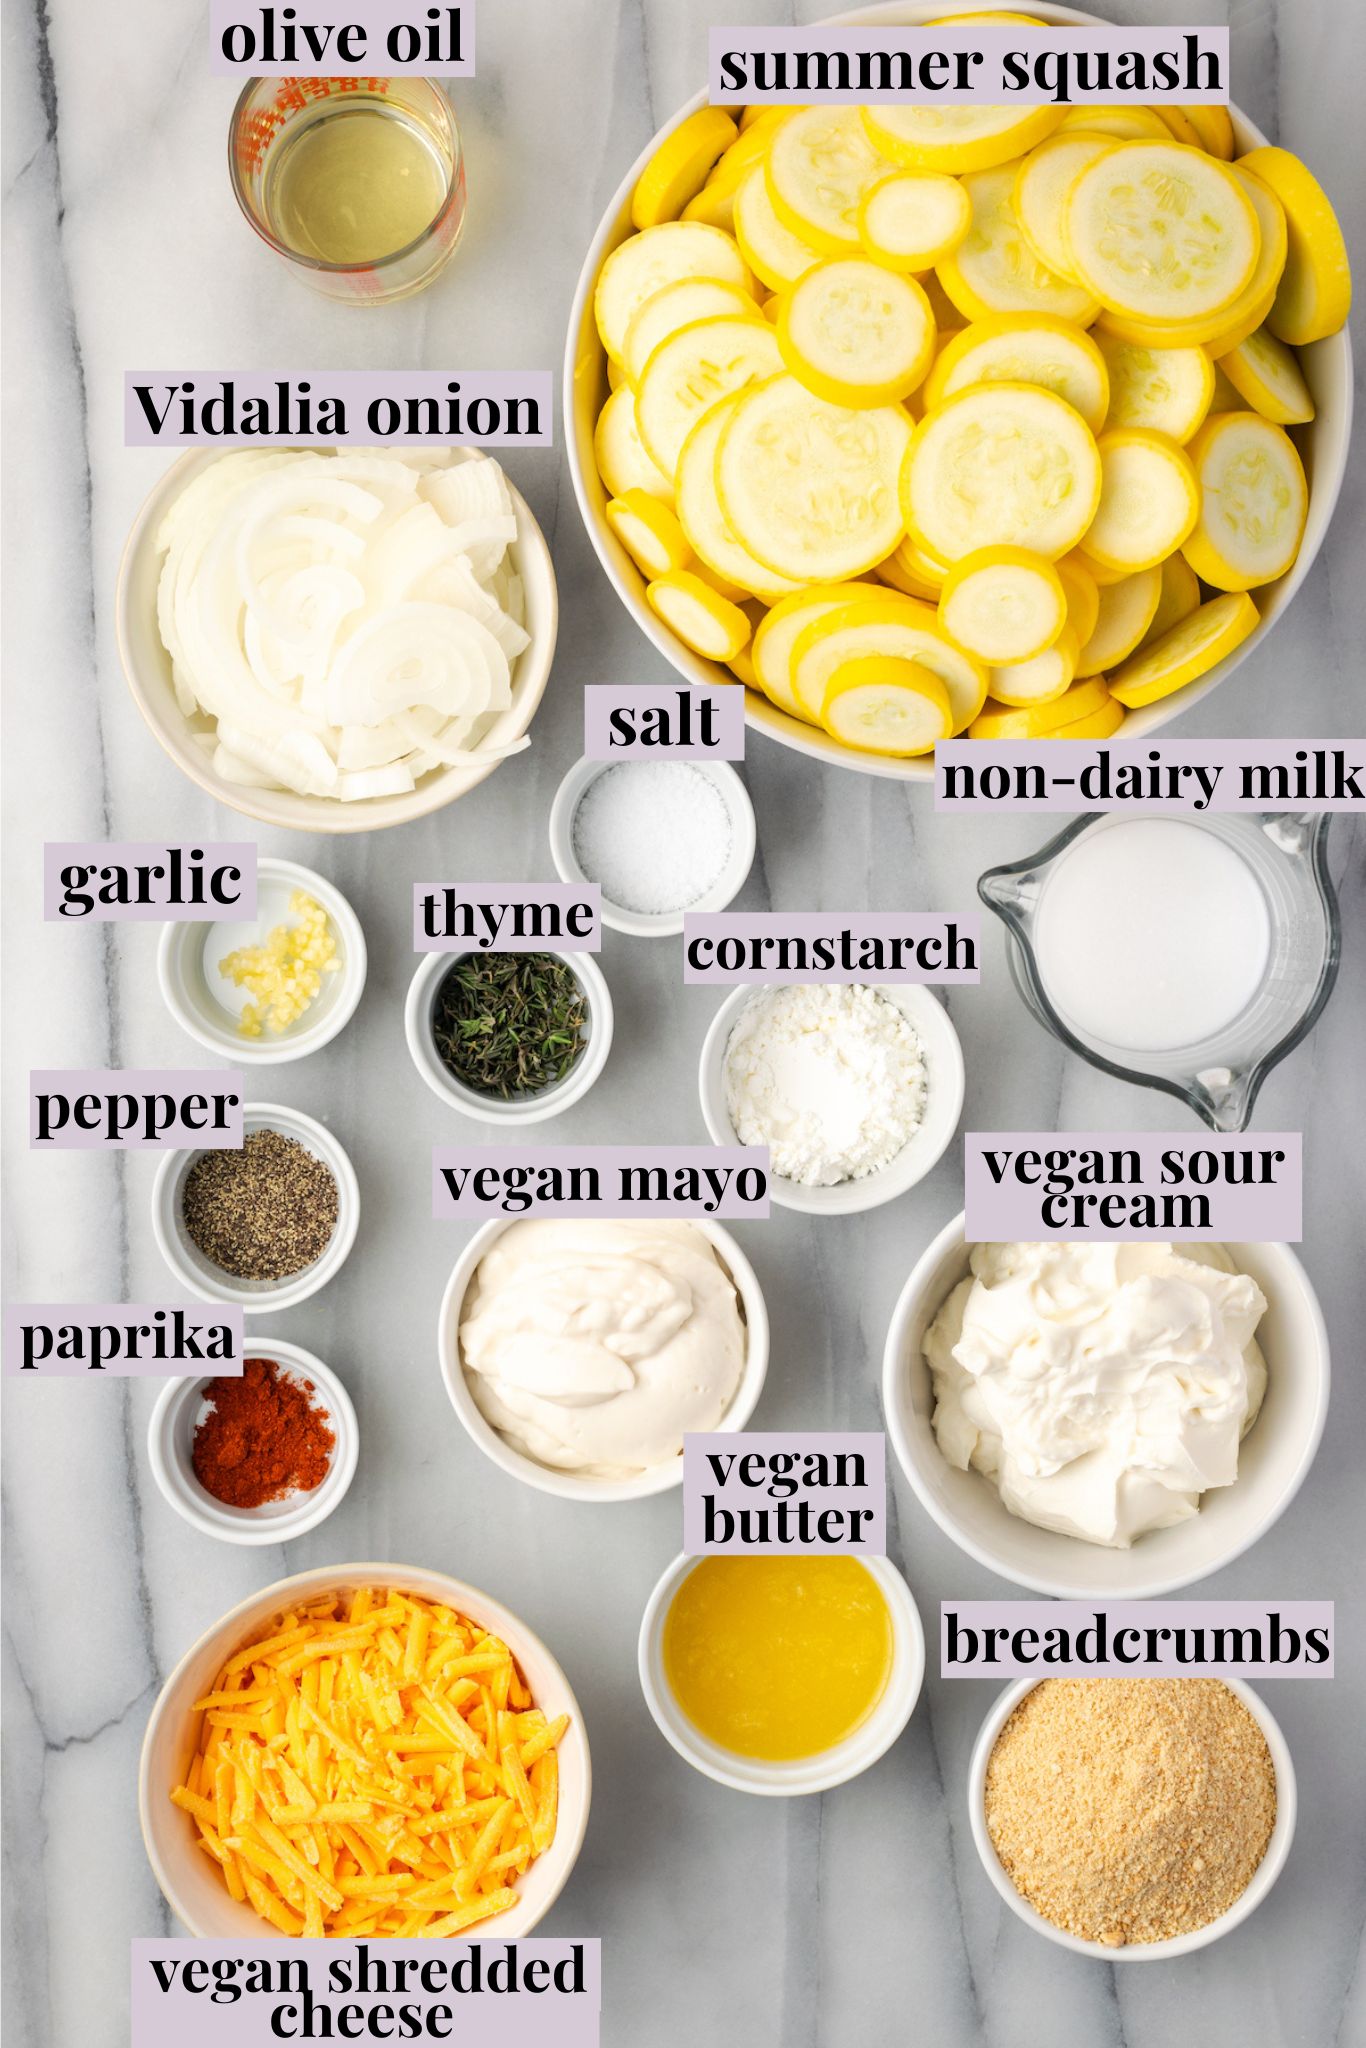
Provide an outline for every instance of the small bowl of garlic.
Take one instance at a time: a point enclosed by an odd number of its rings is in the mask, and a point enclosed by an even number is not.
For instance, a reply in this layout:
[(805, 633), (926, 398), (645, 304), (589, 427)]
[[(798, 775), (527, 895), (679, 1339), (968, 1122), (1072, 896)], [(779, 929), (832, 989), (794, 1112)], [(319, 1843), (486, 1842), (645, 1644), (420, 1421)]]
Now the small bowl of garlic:
[(264, 857), (257, 861), (257, 907), (254, 916), (166, 924), (157, 957), (160, 986), (170, 1012), (185, 1031), (207, 1050), (241, 1065), (277, 1064), (299, 1059), (329, 1043), (347, 1024), (359, 1002), (368, 972), (366, 946), (360, 922), (342, 892), (318, 873), (288, 860)]

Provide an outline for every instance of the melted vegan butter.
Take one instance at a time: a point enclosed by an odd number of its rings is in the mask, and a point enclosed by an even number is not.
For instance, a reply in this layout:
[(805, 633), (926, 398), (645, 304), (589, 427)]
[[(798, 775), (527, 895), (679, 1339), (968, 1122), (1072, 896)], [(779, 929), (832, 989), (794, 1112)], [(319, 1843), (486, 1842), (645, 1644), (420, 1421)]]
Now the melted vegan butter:
[(891, 1670), (893, 1635), (888, 1604), (871, 1572), (848, 1556), (809, 1554), (789, 1557), (717, 1556), (705, 1558), (682, 1582), (668, 1610), (663, 1633), (663, 1667), (679, 1707), (704, 1736), (733, 1753), (771, 1761), (787, 1761), (813, 1756), (842, 1742), (863, 1723), (882, 1697)]
[(300, 255), (329, 263), (358, 265), (383, 260), (417, 240), (436, 218), (447, 196), (448, 170), (433, 142), (410, 118), (384, 102), (368, 98), (299, 123), (297, 135), (288, 133), (279, 142), (263, 197), (265, 213), (279, 239)]

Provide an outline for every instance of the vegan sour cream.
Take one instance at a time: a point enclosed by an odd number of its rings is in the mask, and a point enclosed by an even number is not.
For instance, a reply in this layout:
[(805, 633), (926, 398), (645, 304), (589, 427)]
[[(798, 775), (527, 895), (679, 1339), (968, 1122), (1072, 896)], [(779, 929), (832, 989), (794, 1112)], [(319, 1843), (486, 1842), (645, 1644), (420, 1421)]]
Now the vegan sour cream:
[(461, 1361), (473, 1398), (488, 1422), (515, 1448), (541, 1464), (587, 1476), (624, 1479), (678, 1458), (685, 1433), (716, 1429), (738, 1386), (745, 1359), (746, 1337), (736, 1287), (705, 1234), (688, 1221), (545, 1220), (515, 1222), (497, 1238), (479, 1264), (465, 1298), (459, 1334)]
[(1236, 1481), (1240, 1441), (1256, 1419), (1266, 1386), (1266, 1367), (1253, 1333), (1268, 1304), (1254, 1280), (1237, 1272), (1222, 1246), (1150, 1243), (1006, 1243), (973, 1246), (970, 1273), (941, 1306), (923, 1341), (937, 1401), (932, 1421), (941, 1453), (956, 1469), (975, 1469), (993, 1482), (1010, 1512), (1035, 1525), (1110, 1547), (1127, 1548), (1141, 1535), (1193, 1517), (1204, 1491)]

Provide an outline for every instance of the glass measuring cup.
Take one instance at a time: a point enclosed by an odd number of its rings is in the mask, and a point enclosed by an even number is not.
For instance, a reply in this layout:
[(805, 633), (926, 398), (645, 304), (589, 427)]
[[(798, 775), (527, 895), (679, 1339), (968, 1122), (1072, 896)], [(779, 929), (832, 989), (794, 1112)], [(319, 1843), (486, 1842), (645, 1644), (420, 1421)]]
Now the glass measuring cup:
[[(448, 96), (428, 78), (408, 77), (347, 77), (336, 78), (276, 77), (250, 79), (240, 95), (230, 124), (229, 161), (233, 190), (243, 214), (261, 238), (313, 288), (331, 298), (350, 303), (381, 304), (407, 297), (425, 288), (450, 259), (459, 243), (466, 214), (466, 176), (458, 124)], [(302, 144), (316, 143), (323, 125), (354, 120), (359, 114), (381, 115), (402, 130), (402, 140), (431, 178), (431, 216), (395, 249), (361, 259), (332, 260), (305, 248), (285, 224), (283, 172)]]
[(1099, 1069), (1131, 1083), (1161, 1090), (1182, 1099), (1214, 1131), (1233, 1132), (1247, 1128), (1258, 1092), (1268, 1073), (1302, 1041), (1319, 1017), (1333, 988), (1339, 963), (1341, 932), (1336, 896), (1325, 865), (1330, 817), (1303, 813), (1228, 813), (1181, 820), (1218, 836), (1246, 864), (1263, 893), (1270, 932), (1269, 955), (1256, 992), (1236, 1017), (1197, 1043), (1139, 1055), (1065, 1021), (1048, 997), (1035, 947), (1039, 907), (1050, 873), (1080, 838), (1112, 821), (1094, 813), (1079, 818), (1031, 856), (987, 871), (978, 879), (979, 896), (1008, 928), (1011, 976), (1028, 1010), (1063, 1044)]

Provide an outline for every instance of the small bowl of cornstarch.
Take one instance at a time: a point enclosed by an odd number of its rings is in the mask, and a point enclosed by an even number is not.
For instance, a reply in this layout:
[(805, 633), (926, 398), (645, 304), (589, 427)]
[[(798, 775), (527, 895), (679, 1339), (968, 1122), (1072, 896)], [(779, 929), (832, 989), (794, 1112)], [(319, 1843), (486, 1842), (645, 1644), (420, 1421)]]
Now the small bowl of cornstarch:
[(561, 783), (552, 806), (549, 829), (552, 860), (561, 879), (571, 884), (596, 883), (602, 891), (601, 916), (606, 927), (632, 935), (653, 937), (681, 934), (687, 913), (719, 911), (729, 906), (748, 878), (756, 845), (754, 813), (741, 777), (727, 763), (634, 758), (613, 763), (581, 758)]
[(928, 988), (913, 984), (741, 984), (721, 1005), (704, 1040), (699, 1067), (699, 1090), (704, 1121), (715, 1145), (767, 1146), (770, 1156), (770, 1195), (774, 1204), (812, 1215), (848, 1215), (876, 1208), (913, 1188), (939, 1164), (957, 1128), (964, 1098), (964, 1066), (958, 1036), (944, 1006)]

